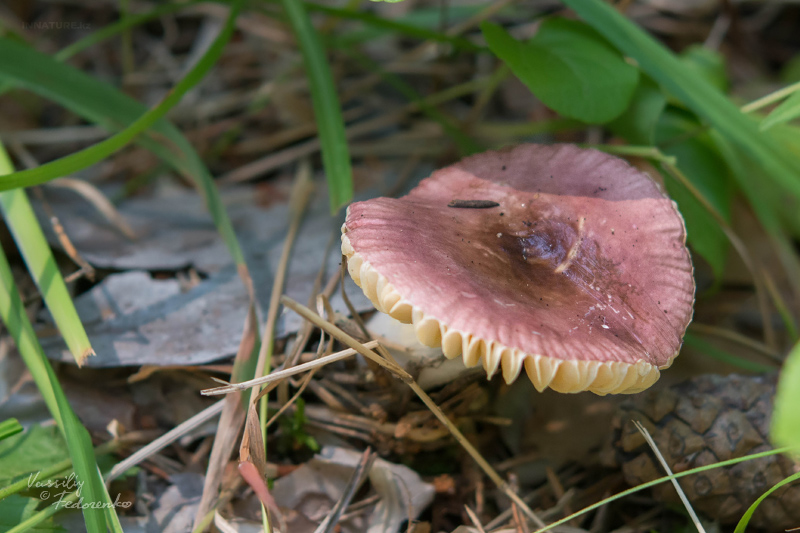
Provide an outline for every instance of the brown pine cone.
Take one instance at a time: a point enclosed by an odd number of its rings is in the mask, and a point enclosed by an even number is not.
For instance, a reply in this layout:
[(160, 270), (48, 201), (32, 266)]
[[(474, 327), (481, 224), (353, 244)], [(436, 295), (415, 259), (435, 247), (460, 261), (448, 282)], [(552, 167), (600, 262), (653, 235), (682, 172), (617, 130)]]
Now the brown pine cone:
[[(772, 449), (767, 438), (777, 375), (751, 377), (707, 375), (698, 377), (670, 387), (656, 387), (632, 397), (620, 405), (612, 447), (616, 461), (621, 465), (626, 482), (634, 486), (666, 475), (633, 421), (638, 420), (649, 431), (673, 472), (677, 473), (689, 469)], [(774, 455), (681, 478), (679, 482), (695, 510), (723, 523), (736, 523), (749, 506), (769, 488), (800, 469), (800, 464), (782, 455)], [(800, 484), (791, 484), (778, 490), (762, 502), (751, 521), (752, 525), (772, 532), (800, 526)], [(679, 502), (672, 483), (665, 483), (653, 488), (655, 498)]]

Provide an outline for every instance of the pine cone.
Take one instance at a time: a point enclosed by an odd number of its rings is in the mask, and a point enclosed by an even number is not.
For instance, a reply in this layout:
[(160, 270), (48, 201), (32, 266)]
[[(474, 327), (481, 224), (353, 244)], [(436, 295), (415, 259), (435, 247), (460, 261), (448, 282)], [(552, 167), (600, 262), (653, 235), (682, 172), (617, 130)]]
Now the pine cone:
[[(772, 449), (767, 438), (777, 375), (751, 377), (707, 375), (695, 378), (670, 387), (656, 387), (625, 401), (619, 408), (613, 445), (615, 459), (621, 464), (626, 483), (637, 485), (666, 475), (633, 421), (638, 420), (649, 431), (674, 473)], [(800, 469), (800, 465), (782, 454), (767, 457), (705, 472), (679, 479), (680, 484), (695, 510), (723, 523), (736, 523), (749, 506), (769, 488)], [(771, 531), (781, 530), (800, 526), (800, 484), (791, 484), (778, 490), (762, 502), (750, 522), (752, 526)], [(677, 502), (678, 497), (671, 483), (665, 483), (653, 488), (655, 498)]]

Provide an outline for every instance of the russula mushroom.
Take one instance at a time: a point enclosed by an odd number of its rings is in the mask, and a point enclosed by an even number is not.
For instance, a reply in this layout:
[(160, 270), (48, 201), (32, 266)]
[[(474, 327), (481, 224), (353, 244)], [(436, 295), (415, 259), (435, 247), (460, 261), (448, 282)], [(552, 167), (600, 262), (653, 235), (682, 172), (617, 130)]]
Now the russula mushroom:
[(558, 392), (635, 393), (650, 387), (678, 353), (693, 310), (694, 280), (683, 221), (674, 204), (651, 178), (617, 157), (572, 145), (526, 145), (475, 155), (435, 172), (403, 198), (379, 198), (351, 204), (342, 231), (342, 253), (347, 257), (349, 274), (379, 310), (404, 323), (413, 323), (418, 339), (427, 346), (441, 346), (446, 358), (461, 356), (468, 367), (482, 363), (489, 378), (500, 368), (507, 383), (516, 379), (523, 367), (538, 391), (550, 387)]

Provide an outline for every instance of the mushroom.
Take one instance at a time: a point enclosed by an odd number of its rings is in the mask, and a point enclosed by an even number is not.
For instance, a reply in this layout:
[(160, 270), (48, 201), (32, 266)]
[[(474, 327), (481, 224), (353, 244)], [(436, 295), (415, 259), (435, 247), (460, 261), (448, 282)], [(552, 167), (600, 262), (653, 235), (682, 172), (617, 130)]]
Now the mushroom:
[(528, 144), (475, 155), (433, 173), (402, 199), (380, 198), (350, 204), (342, 231), (342, 251), (348, 260), (348, 271), (377, 309), (404, 323), (413, 323), (417, 337), (425, 346), (441, 346), (446, 358), (462, 357), (467, 367), (482, 363), (489, 378), (500, 368), (506, 383), (515, 380), (523, 368), (538, 391), (550, 387), (558, 392), (635, 393), (652, 386), (678, 353), (693, 311), (694, 283), (684, 224), (676, 206), (650, 177), (618, 157), (568, 144), (548, 145)]

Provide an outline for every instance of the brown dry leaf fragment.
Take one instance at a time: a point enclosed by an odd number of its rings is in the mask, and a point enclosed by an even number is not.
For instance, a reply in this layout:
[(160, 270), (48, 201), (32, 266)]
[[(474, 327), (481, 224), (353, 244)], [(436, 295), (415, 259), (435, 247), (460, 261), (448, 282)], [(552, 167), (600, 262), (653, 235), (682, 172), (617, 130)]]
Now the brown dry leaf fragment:
[[(245, 425), (245, 429), (239, 451), (239, 473), (253, 490), (270, 515), (276, 517), (282, 516), (280, 510), (269, 490), (267, 483), (267, 466), (265, 450), (259, 422), (259, 417), (252, 403), (249, 408)], [(272, 520), (268, 520), (271, 525)]]

